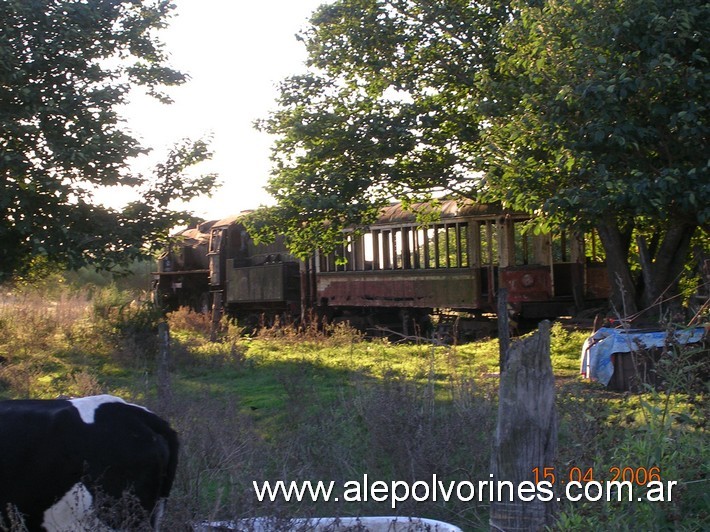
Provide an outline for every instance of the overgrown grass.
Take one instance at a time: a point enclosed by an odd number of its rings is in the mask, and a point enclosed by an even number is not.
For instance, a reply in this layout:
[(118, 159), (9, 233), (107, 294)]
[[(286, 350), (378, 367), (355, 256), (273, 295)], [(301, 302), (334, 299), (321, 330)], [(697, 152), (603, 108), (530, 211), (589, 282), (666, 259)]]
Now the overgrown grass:
[[(395, 345), (383, 340), (369, 341), (341, 324), (328, 329), (270, 328), (255, 336), (244, 336), (239, 326), (223, 321), (215, 341), (210, 341), (210, 319), (183, 309), (167, 317), (172, 332), (170, 395), (157, 395), (156, 326), (160, 317), (130, 293), (108, 287), (92, 294), (77, 293), (49, 302), (41, 297), (5, 297), (0, 304), (0, 398), (10, 398), (113, 393), (145, 404), (171, 420), (181, 436), (181, 461), (164, 529), (181, 530), (195, 520), (266, 516), (301, 516), (399, 514), (443, 519), (468, 530), (488, 529), (488, 502), (403, 501), (396, 508), (371, 500), (358, 503), (311, 501), (262, 503), (256, 500), (252, 482), (284, 480), (334, 481), (338, 487), (350, 480), (430, 481), (433, 475), (446, 482), (487, 480), (497, 405), (498, 346), (494, 339), (457, 346), (435, 346), (430, 343)], [(552, 362), (558, 379), (559, 449), (558, 471), (593, 468), (597, 479), (606, 480), (610, 467), (659, 467), (663, 478), (682, 482), (671, 503), (561, 503), (559, 530), (585, 529), (701, 529), (709, 523), (708, 498), (707, 390), (690, 389), (672, 364), (665, 368), (669, 385), (663, 392), (648, 390), (642, 395), (616, 394), (578, 378), (580, 348), (588, 332), (569, 330), (555, 323), (552, 336)]]
[(637, 485), (638, 496), (645, 496), (643, 488), (638, 486), (647, 480), (660, 480), (667, 489), (669, 481), (677, 481), (670, 498), (665, 491), (665, 500), (641, 503), (636, 501), (566, 503), (559, 515), (558, 528), (562, 530), (578, 530), (582, 525), (585, 530), (707, 530), (710, 523), (710, 441), (707, 436), (710, 403), (707, 399), (708, 382), (699, 383), (692, 376), (706, 372), (708, 361), (704, 351), (704, 368), (697, 368), (696, 363), (699, 347), (674, 347), (655, 368), (663, 388), (645, 386), (642, 394), (613, 394), (597, 389), (582, 389), (584, 397), (561, 396), (560, 409), (566, 416), (573, 415), (576, 419), (561, 419), (561, 427), (570, 431), (563, 436), (568, 446), (562, 446), (561, 457), (562, 463), (568, 453), (567, 464), (589, 464), (598, 481), (631, 479)]

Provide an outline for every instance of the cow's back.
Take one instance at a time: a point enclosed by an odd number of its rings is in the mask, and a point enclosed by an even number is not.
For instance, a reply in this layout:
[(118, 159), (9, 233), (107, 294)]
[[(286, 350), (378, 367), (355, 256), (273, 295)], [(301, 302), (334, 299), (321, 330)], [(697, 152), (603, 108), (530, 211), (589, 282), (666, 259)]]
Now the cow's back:
[(89, 466), (87, 472), (94, 481), (98, 481), (107, 494), (113, 497), (120, 497), (126, 488), (126, 479), (132, 480), (132, 488), (145, 508), (152, 507), (158, 499), (169, 496), (177, 465), (178, 443), (176, 433), (172, 430), (167, 422), (151, 412), (140, 407), (123, 403), (108, 403), (101, 406), (97, 411), (95, 423), (84, 426), (90, 445), (83, 444), (82, 451)]
[(109, 396), (99, 396), (85, 399), (44, 401), (38, 400), (0, 402), (0, 512), (4, 512), (8, 504), (14, 504), (25, 517), (28, 528), (33, 531), (40, 528), (47, 510), (78, 485), (83, 485), (93, 494), (96, 487), (104, 494), (119, 499), (126, 490), (132, 490), (147, 511), (152, 511), (158, 501), (169, 494), (177, 464), (177, 435), (164, 420), (143, 408)]
[(0, 403), (0, 511), (5, 512), (9, 504), (16, 505), (21, 512), (27, 513), (27, 525), (30, 530), (38, 528), (43, 520), (35, 509), (52, 507), (59, 495), (67, 492), (76, 482), (74, 478), (81, 475), (82, 463), (67, 448), (71, 434), (61, 427), (67, 425), (66, 421), (72, 419), (70, 403), (63, 401), (9, 401)]

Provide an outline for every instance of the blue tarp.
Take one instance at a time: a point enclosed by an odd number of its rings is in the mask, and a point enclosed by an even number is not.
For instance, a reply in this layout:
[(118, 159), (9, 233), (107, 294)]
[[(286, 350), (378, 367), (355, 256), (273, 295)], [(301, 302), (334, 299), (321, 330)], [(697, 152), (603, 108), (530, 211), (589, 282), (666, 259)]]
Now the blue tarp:
[[(612, 354), (637, 352), (643, 349), (663, 347), (668, 343), (667, 331), (648, 331), (606, 328), (601, 328), (585, 340), (582, 351), (580, 372), (587, 378), (598, 381), (607, 386), (614, 373)], [(673, 342), (683, 345), (700, 342), (706, 332), (704, 326), (675, 331)]]

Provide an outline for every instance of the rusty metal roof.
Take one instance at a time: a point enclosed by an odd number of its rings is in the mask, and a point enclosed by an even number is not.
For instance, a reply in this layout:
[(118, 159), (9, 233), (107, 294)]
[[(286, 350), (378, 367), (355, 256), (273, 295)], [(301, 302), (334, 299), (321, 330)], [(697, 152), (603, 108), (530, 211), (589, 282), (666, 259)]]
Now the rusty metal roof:
[(240, 214), (232, 215), (228, 216), (220, 220), (214, 222), (213, 227), (217, 228), (218, 227), (226, 227), (238, 222), (241, 217), (242, 217), (244, 213), (238, 213)]
[(180, 236), (189, 239), (193, 239), (199, 241), (208, 241), (212, 228), (226, 227), (238, 222), (244, 213), (240, 213), (240, 214), (228, 216), (220, 220), (210, 220), (201, 222), (197, 226), (189, 227), (175, 234), (174, 236)]
[[(505, 214), (513, 214), (509, 211), (501, 208), (500, 204), (477, 203), (469, 199), (462, 200), (443, 200), (436, 203), (414, 203), (407, 209), (400, 203), (395, 203), (383, 208), (377, 220), (376, 224), (413, 224), (418, 222), (418, 215), (430, 215), (433, 211), (439, 214), (433, 216), (434, 219), (444, 221), (461, 217), (473, 216), (489, 218)], [(227, 227), (239, 222), (240, 218), (250, 211), (245, 211), (238, 214), (229, 216), (222, 219), (202, 222), (198, 226), (186, 229), (177, 234), (183, 237), (200, 241), (208, 240), (211, 229)]]
[(426, 215), (433, 212), (439, 212), (439, 220), (444, 220), (467, 216), (495, 216), (508, 213), (497, 204), (476, 203), (469, 199), (465, 200), (447, 200), (441, 201), (437, 204), (423, 203), (413, 203), (409, 209), (405, 209), (401, 203), (392, 204), (382, 209), (381, 214), (376, 223), (383, 224), (410, 223), (416, 223), (418, 214)]

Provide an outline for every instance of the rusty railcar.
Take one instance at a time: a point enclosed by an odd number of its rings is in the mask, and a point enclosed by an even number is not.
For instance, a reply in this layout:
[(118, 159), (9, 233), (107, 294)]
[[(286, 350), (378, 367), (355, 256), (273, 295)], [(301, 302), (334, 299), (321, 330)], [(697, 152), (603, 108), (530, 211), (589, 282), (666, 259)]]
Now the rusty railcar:
[(399, 203), (385, 208), (375, 225), (350, 233), (346, 243), (334, 253), (317, 255), (314, 262), (317, 305), (331, 315), (364, 316), (378, 315), (393, 322), (399, 319), (420, 320), (438, 309), (448, 309), (470, 313), (494, 312), (498, 290), (506, 287), (510, 308), (522, 317), (531, 319), (571, 314), (589, 304), (608, 297), (609, 286), (598, 240), (594, 234), (533, 234), (529, 215), (502, 209), (496, 205), (449, 200), (440, 202), (438, 215), (429, 223), (423, 223), (415, 212), (428, 206), (422, 203), (407, 211)]
[(299, 261), (289, 254), (282, 237), (272, 244), (256, 244), (249, 236), (240, 219), (242, 214), (220, 220), (205, 222), (175, 235), (174, 242), (158, 260), (158, 270), (154, 275), (154, 287), (157, 301), (167, 310), (172, 310), (180, 306), (188, 306), (199, 311), (207, 311), (215, 305), (232, 315), (251, 320), (259, 319), (261, 314), (298, 314), (300, 306), (300, 284)]
[(476, 316), (495, 311), (497, 294), (502, 287), (507, 289), (510, 311), (529, 319), (566, 315), (608, 297), (609, 285), (598, 239), (594, 234), (534, 234), (529, 216), (493, 205), (463, 201), (447, 200), (429, 204), (416, 204), (409, 210), (397, 203), (384, 208), (375, 224), (347, 231), (344, 244), (333, 253), (317, 253), (304, 262), (290, 255), (282, 238), (269, 245), (255, 245), (238, 216), (205, 223), (182, 232), (182, 241), (161, 257), (155, 283), (161, 300), (173, 306), (184, 303), (196, 308), (209, 308), (214, 304), (238, 317), (289, 312), (295, 319), (308, 308), (330, 318), (348, 320), (367, 328), (379, 324), (407, 328), (407, 323), (424, 323), (434, 312), (449, 311)]

